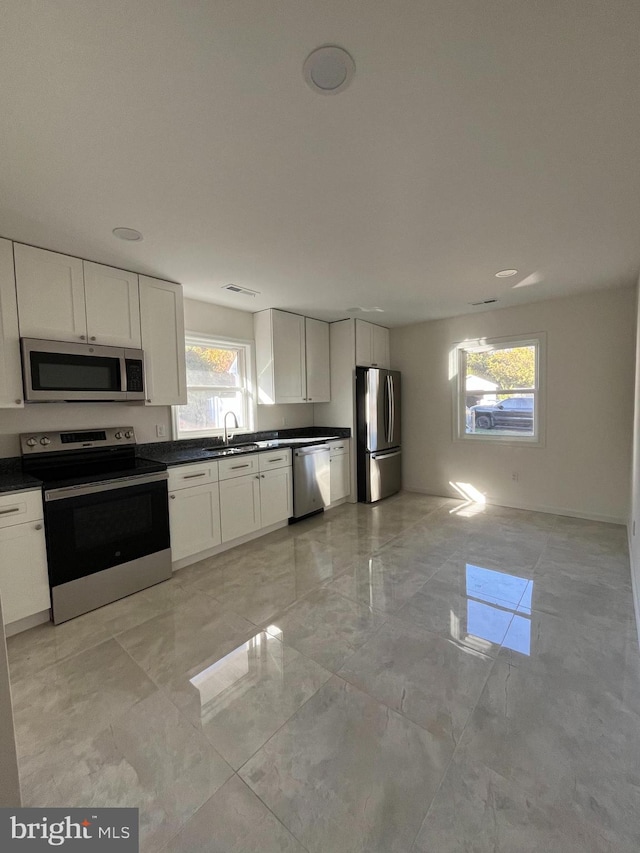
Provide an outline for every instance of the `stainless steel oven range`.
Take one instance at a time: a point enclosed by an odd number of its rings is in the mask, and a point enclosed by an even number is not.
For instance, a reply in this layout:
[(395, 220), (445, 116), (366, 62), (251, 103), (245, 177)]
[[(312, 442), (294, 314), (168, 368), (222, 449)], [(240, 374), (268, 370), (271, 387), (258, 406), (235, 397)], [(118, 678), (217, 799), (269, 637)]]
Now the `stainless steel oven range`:
[(135, 437), (133, 427), (110, 428), (20, 435), (24, 471), (44, 482), (44, 513), (53, 621), (57, 624), (148, 587), (171, 577), (171, 562), (166, 465), (136, 457)]

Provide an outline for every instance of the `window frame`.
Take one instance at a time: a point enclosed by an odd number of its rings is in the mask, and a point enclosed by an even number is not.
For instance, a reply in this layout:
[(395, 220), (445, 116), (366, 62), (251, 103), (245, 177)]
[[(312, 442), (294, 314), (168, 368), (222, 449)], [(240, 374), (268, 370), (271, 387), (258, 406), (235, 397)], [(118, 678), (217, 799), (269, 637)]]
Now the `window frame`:
[[(469, 339), (455, 343), (453, 352), (455, 365), (455, 377), (452, 383), (453, 399), (453, 441), (467, 441), (506, 445), (537, 447), (545, 447), (546, 403), (545, 399), (546, 377), (546, 332), (537, 332), (525, 335), (513, 335), (500, 337)], [(499, 349), (517, 348), (526, 346), (535, 346), (535, 387), (531, 389), (500, 389), (499, 394), (509, 393), (515, 394), (534, 393), (534, 434), (530, 436), (517, 434), (501, 435), (466, 433), (466, 395), (465, 352), (492, 347)]]
[[(212, 335), (185, 331), (185, 351), (187, 346), (199, 346), (217, 348), (230, 348), (239, 350), (242, 356), (244, 379), (244, 386), (236, 387), (243, 394), (243, 407), (246, 421), (246, 425), (241, 425), (237, 431), (249, 433), (253, 431), (256, 420), (253, 341), (226, 337), (221, 335)], [(181, 431), (179, 427), (179, 410), (181, 406), (173, 405), (172, 410), (172, 440), (183, 440), (219, 437), (224, 435), (224, 427), (205, 430)], [(200, 390), (208, 390), (212, 389), (231, 390), (229, 386), (190, 386), (187, 381), (187, 395), (191, 387)]]

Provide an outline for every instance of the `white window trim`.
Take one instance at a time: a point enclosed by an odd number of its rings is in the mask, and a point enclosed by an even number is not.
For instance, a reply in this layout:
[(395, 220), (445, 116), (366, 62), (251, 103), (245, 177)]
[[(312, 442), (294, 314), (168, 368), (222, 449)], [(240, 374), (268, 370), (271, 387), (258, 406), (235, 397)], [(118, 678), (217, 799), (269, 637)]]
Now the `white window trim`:
[[(232, 338), (221, 335), (205, 334), (185, 331), (185, 346), (192, 344), (210, 347), (219, 344), (244, 349), (244, 356), (247, 385), (247, 426), (232, 432), (254, 432), (257, 418), (254, 341), (248, 339)], [(224, 428), (206, 430), (192, 431), (180, 435), (178, 427), (179, 419), (178, 406), (172, 406), (172, 439), (177, 441), (203, 438), (220, 437), (224, 435)]]
[[(470, 339), (458, 342), (453, 345), (453, 353), (455, 364), (455, 374), (452, 381), (453, 407), (453, 441), (478, 442), (504, 445), (536, 447), (545, 447), (546, 436), (546, 332), (537, 332), (525, 335), (513, 335), (501, 337)], [(466, 398), (466, 388), (463, 388), (464, 376), (464, 350), (490, 346), (505, 348), (511, 346), (536, 345), (536, 376), (534, 418), (534, 436), (502, 435), (493, 435), (466, 433), (466, 401), (463, 405), (463, 394)]]

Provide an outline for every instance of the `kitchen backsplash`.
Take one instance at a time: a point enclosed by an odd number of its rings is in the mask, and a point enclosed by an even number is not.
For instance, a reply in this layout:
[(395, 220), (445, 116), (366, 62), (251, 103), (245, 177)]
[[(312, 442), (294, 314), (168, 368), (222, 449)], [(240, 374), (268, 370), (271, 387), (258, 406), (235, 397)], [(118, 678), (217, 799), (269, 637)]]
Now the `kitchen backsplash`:
[[(171, 440), (171, 408), (113, 403), (50, 403), (29, 404), (23, 409), (0, 410), (0, 457), (14, 457), (20, 454), (18, 437), (21, 433), (51, 430), (84, 429), (97, 427), (130, 425), (134, 427), (138, 444)], [(258, 406), (256, 430), (261, 431), (304, 427), (313, 425), (313, 404)], [(164, 427), (165, 437), (157, 437), (157, 426)]]

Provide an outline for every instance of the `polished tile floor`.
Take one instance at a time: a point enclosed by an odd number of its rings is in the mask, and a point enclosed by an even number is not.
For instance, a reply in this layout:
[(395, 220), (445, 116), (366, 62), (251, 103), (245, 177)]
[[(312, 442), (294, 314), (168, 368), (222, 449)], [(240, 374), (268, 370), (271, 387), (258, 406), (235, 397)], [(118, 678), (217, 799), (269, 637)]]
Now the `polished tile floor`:
[(35, 806), (139, 806), (143, 851), (230, 853), (490, 853), (636, 853), (640, 848), (640, 666), (624, 527), (409, 494), (402, 494), (375, 507), (346, 505), (182, 570), (171, 581), (57, 627), (43, 625), (8, 641), (24, 804)]

